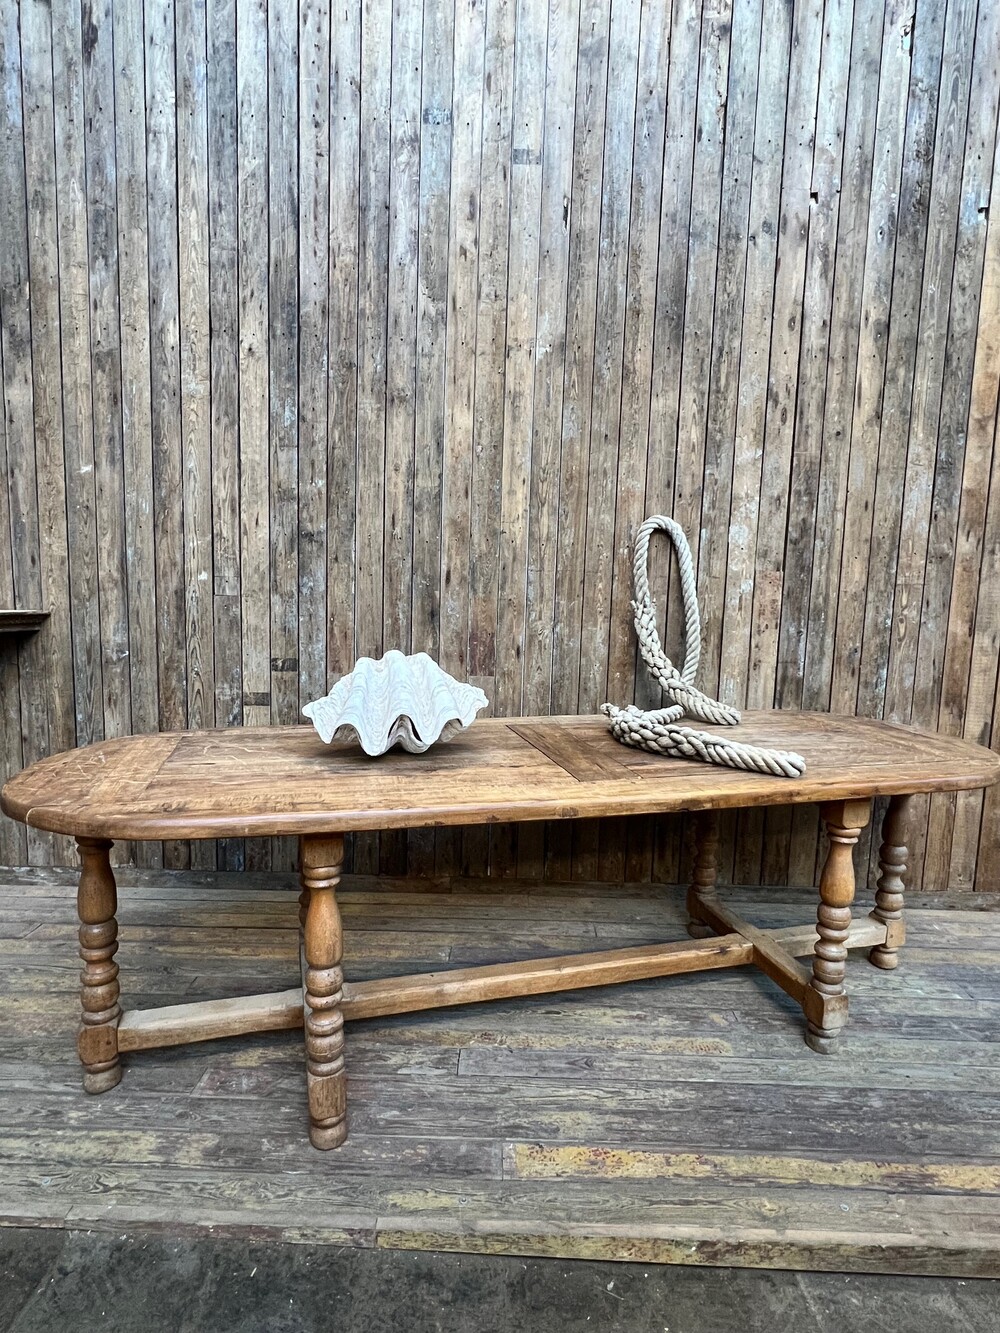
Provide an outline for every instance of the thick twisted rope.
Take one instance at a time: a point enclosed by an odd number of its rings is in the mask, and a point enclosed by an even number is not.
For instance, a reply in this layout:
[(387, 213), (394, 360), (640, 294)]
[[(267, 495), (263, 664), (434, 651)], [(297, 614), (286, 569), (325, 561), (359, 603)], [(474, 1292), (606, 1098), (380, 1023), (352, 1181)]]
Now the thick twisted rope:
[[(632, 604), (640, 653), (651, 675), (671, 701), (667, 708), (644, 712), (634, 705), (622, 709), (606, 702), (601, 711), (609, 718), (611, 733), (622, 743), (673, 757), (690, 758), (733, 768), (792, 778), (803, 775), (806, 761), (798, 754), (731, 741), (723, 737), (677, 724), (686, 715), (711, 724), (732, 726), (740, 724), (740, 711), (705, 695), (693, 685), (700, 661), (701, 634), (694, 565), (687, 539), (681, 527), (670, 517), (656, 515), (644, 521), (636, 536), (633, 565), (635, 599)], [(671, 539), (678, 563), (685, 616), (685, 651), (683, 668), (679, 672), (663, 651), (656, 626), (656, 614), (648, 583), (648, 547), (653, 532), (663, 530)]]

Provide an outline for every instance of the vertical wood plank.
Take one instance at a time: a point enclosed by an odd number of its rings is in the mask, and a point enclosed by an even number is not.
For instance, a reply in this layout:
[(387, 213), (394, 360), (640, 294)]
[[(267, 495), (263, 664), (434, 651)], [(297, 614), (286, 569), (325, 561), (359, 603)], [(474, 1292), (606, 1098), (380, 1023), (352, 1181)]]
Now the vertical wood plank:
[[(873, 161), (863, 278), (860, 297), (860, 328), (843, 526), (843, 556), (839, 580), (861, 590), (867, 580), (872, 543), (876, 485), (880, 454), (878, 446), (882, 416), (902, 158), (903, 134), (909, 78), (909, 28), (911, 13), (905, 3), (893, 3), (886, 9), (875, 131), (876, 141), (881, 147)], [(862, 596), (838, 599), (830, 705), (835, 712), (855, 712), (858, 702), (865, 600)]]
[[(574, 223), (570, 254), (570, 301), (567, 313), (567, 361), (564, 382), (556, 602), (557, 629), (554, 641), (553, 708), (558, 712), (577, 712), (583, 683), (583, 644), (590, 503), (590, 477), (599, 316), (597, 298), (604, 221), (605, 165), (611, 36), (607, 12), (584, 3), (581, 13), (574, 184)], [(575, 822), (571, 831), (571, 871), (574, 879), (594, 879), (599, 873), (600, 821)]]
[[(238, 369), (240, 580), (242, 655), (242, 724), (266, 725), (271, 719), (270, 499), (269, 484), (270, 439), (269, 349), (268, 44), (266, 0), (236, 0), (238, 214), (237, 233), (239, 334)], [(269, 865), (269, 847), (265, 839), (247, 842), (246, 868), (264, 869)]]
[[(990, 725), (997, 693), (997, 646), (1000, 641), (1000, 608), (997, 603), (996, 430), (1000, 359), (1000, 232), (991, 216), (990, 203), (1000, 185), (1000, 135), (998, 131), (998, 93), (1000, 89), (1000, 17), (992, 7), (980, 8), (972, 77), (956, 261), (956, 284), (965, 310), (959, 326), (968, 318), (968, 307), (978, 306), (976, 337), (956, 337), (950, 328), (949, 387), (957, 403), (948, 413), (952, 421), (967, 419), (961, 494), (938, 723), (939, 729), (996, 746), (998, 733)], [(975, 886), (983, 807), (983, 793), (958, 793), (954, 799), (932, 804), (927, 843), (937, 854), (926, 859), (925, 880), (965, 889)], [(963, 385), (969, 378), (967, 418)]]
[(76, 741), (79, 745), (103, 736), (103, 688), (101, 674), (92, 400), (91, 393), (87, 216), (85, 197), (78, 184), (85, 179), (83, 115), (82, 38), (79, 10), (64, 0), (52, 5), (52, 58), (55, 117), (54, 140), (57, 207), (63, 427), (69, 560)]
[(122, 373), (119, 316), (118, 237), (112, 18), (110, 0), (100, 0), (87, 8), (82, 35), (88, 249), (92, 396), (99, 601), (101, 640), (104, 736), (126, 735), (132, 730), (131, 715), (124, 495), (124, 466), (121, 397)]
[(848, 446), (858, 352), (858, 328), (854, 313), (863, 278), (866, 226), (874, 150), (875, 119), (883, 26), (883, 7), (868, 0), (858, 0), (854, 7), (847, 106), (843, 130), (844, 142), (831, 314), (831, 329), (827, 357), (823, 433), (816, 501), (816, 533), (824, 534), (823, 541), (814, 541), (802, 698), (803, 707), (829, 707), (842, 540), (841, 524), (847, 480)]
[(801, 331), (785, 553), (785, 566), (776, 697), (780, 707), (802, 707), (812, 567), (819, 532), (817, 515), (834, 282), (852, 29), (852, 7), (848, 0), (833, 0), (824, 13), (813, 150), (809, 180), (809, 226), (801, 319)]
[(465, 668), (468, 621), (468, 580), (451, 576), (469, 561), (468, 469), (471, 463), (472, 407), (475, 378), (475, 300), (478, 242), (478, 200), (482, 102), (478, 92), (482, 80), (484, 12), (477, 0), (424, 0), (422, 36), (422, 68), (419, 134), (419, 193), (414, 451), (411, 621), (413, 650), (426, 652), (460, 675)]
[[(787, 573), (787, 542), (811, 202), (810, 177), (814, 152), (824, 6), (817, 0), (793, 9), (789, 54), (789, 76), (784, 133), (782, 175), (766, 411), (757, 538), (757, 567), (751, 625), (749, 697), (777, 707), (782, 610)], [(787, 884), (795, 811), (791, 808), (774, 808), (765, 812), (761, 878), (766, 883)]]
[[(386, 394), (385, 520), (383, 538), (383, 648), (412, 651), (412, 633), (415, 507), (414, 483), (416, 436), (417, 317), (420, 219), (422, 31), (421, 7), (394, 0), (390, 114), (390, 192)], [(380, 834), (379, 866), (383, 874), (403, 874), (406, 870), (406, 832), (397, 831)]]
[(328, 0), (308, 0), (299, 7), (298, 128), (298, 191), (299, 213), (298, 262), (298, 507), (297, 520), (298, 628), (297, 672), (299, 708), (326, 692), (328, 493), (328, 382), (330, 374), (329, 322), (330, 188), (331, 155), (330, 110), (331, 10)]
[[(486, 7), (477, 0), (460, 0), (455, 4), (428, 0), (424, 7), (424, 69), (420, 139), (420, 220), (418, 320), (417, 431), (414, 508), (414, 645), (425, 649), (459, 679), (468, 679), (470, 599), (469, 571), (476, 563), (470, 543), (476, 361), (476, 331)], [(410, 864), (415, 873), (455, 870), (466, 855), (471, 873), (486, 873), (489, 837), (485, 830), (412, 831), (409, 836)]]
[(632, 157), (636, 115), (640, 5), (622, 3), (614, 8), (611, 17), (601, 216), (596, 284), (597, 306), (592, 391), (580, 670), (579, 709), (594, 712), (607, 695), (610, 618), (597, 610), (611, 604), (614, 561), (616, 487), (621, 459), (620, 429), (632, 188)]
[[(469, 677), (479, 678), (496, 712), (501, 711), (496, 688), (501, 492), (504, 429), (505, 356), (514, 81), (515, 0), (494, 0), (486, 6), (484, 69), (482, 85), (482, 144), (479, 204), (480, 219), (478, 299), (476, 309), (476, 360), (469, 573)], [(510, 832), (494, 828), (488, 832), (491, 859), (506, 835), (510, 861)], [(483, 857), (482, 839), (471, 833), (463, 840), (469, 856), (470, 840)]]
[[(941, 95), (936, 124), (930, 212), (936, 223), (930, 230), (924, 260), (916, 363), (910, 413), (906, 472), (886, 698), (887, 715), (902, 721), (919, 720), (913, 698), (934, 487), (936, 442), (944, 375), (943, 348), (947, 335), (956, 240), (964, 131), (968, 106), (968, 81), (971, 71), (970, 48), (974, 8), (958, 0), (948, 6), (940, 74)], [(919, 845), (914, 863), (920, 869)]]
[[(680, 400), (689, 256), (689, 246), (677, 244), (677, 238), (689, 236), (694, 178), (694, 155), (698, 129), (698, 94), (703, 30), (700, 0), (675, 0), (672, 7), (666, 123), (654, 333), (654, 356), (652, 377), (646, 514), (673, 512), (679, 442)], [(653, 549), (650, 560), (651, 587), (659, 588), (660, 634), (666, 644), (666, 608), (680, 587), (672, 576), (668, 582), (668, 553)], [(641, 672), (637, 684), (637, 704), (648, 708), (660, 705), (660, 690)]]
[(327, 524), (327, 683), (350, 670), (355, 657), (356, 496), (358, 472), (359, 273), (360, 225), (361, 7), (341, 2), (331, 12), (330, 102), (329, 305), (328, 465)]
[[(609, 615), (598, 610), (611, 604), (614, 567), (615, 501), (620, 468), (622, 391), (629, 243), (633, 179), (631, 161), (634, 141), (637, 94), (640, 4), (623, 3), (613, 8), (610, 23), (601, 213), (596, 276), (596, 320), (592, 380), (587, 485), (586, 543), (583, 579), (583, 618), (580, 649), (579, 711), (597, 710), (607, 694), (611, 626)], [(596, 874), (616, 881), (623, 872), (622, 822), (610, 820), (598, 826)], [(582, 849), (589, 870), (594, 867), (594, 849)]]
[[(830, 519), (826, 507), (820, 512), (822, 453), (836, 268), (836, 251), (840, 209), (852, 33), (852, 4), (844, 0), (825, 7), (810, 187), (809, 233), (804, 283), (793, 446), (788, 507), (776, 701), (779, 706), (802, 707), (806, 696), (806, 656), (814, 557), (819, 543), (827, 540)], [(812, 807), (796, 808), (792, 814), (788, 872), (790, 884), (814, 884), (818, 851), (818, 820)]]
[[(269, 0), (267, 12), (268, 46), (267, 148), (268, 230), (269, 552), (270, 566), (270, 720), (285, 725), (298, 720), (299, 674), (299, 580), (298, 557), (299, 496), (299, 346), (300, 324), (298, 270), (299, 261), (298, 0)], [(290, 872), (296, 865), (296, 847), (293, 839), (271, 840), (271, 867)]]
[(270, 583), (270, 721), (285, 724), (298, 720), (299, 622), (298, 518), (299, 382), (298, 347), (301, 321), (298, 300), (299, 237), (298, 160), (298, 5), (290, 0), (269, 0), (267, 13), (268, 77), (268, 335)]
[[(510, 172), (510, 204), (507, 273), (502, 450), (494, 696), (494, 711), (502, 716), (516, 716), (522, 711), (524, 680), (524, 650), (527, 616), (527, 558), (536, 354), (546, 59), (548, 13), (532, 0), (519, 0), (516, 6)], [(494, 830), (490, 840), (501, 848), (503, 873), (516, 874), (520, 829)]]
[[(810, 186), (819, 85), (824, 5), (818, 0), (794, 7), (788, 50), (789, 68), (782, 152), (782, 174), (777, 222), (777, 245), (760, 494), (756, 546), (757, 579), (750, 628), (750, 680), (747, 699), (768, 708), (776, 704), (780, 626), (780, 605), (784, 595), (786, 540), (800, 360), (802, 320), (811, 201)], [(769, 44), (778, 41), (767, 12), (765, 18)], [(771, 91), (767, 74), (762, 70), (762, 88)]]
[(593, 0), (582, 0), (579, 22), (568, 281), (561, 427), (556, 576), (554, 602), (551, 703), (555, 713), (577, 711), (580, 685), (580, 643), (583, 613), (590, 439), (596, 320), (595, 296), (599, 253), (603, 189), (603, 148), (605, 133), (609, 37), (605, 7)]
[[(51, 13), (47, 5), (32, 1), (21, 6), (21, 87), (24, 143), (24, 188), (30, 202), (27, 212), (28, 289), (30, 306), (34, 468), (38, 511), (38, 600), (51, 613), (45, 626), (22, 651), (19, 667), (22, 695), (27, 691), (38, 703), (28, 710), (29, 725), (23, 728), (22, 758), (25, 763), (75, 744), (73, 661), (70, 615), (65, 466), (62, 422), (56, 182), (54, 152), (54, 108)], [(69, 863), (73, 855), (71, 840), (27, 830), (27, 858), (38, 864)]]
[(380, 657), (385, 649), (383, 629), (386, 472), (387, 317), (388, 311), (390, 188), (390, 112), (393, 26), (390, 0), (366, 0), (363, 10), (361, 53), (361, 139), (360, 244), (358, 297), (357, 540), (355, 581), (356, 595), (356, 654)]
[(536, 354), (535, 328), (537, 315), (547, 12), (532, 0), (518, 0), (515, 29), (512, 138), (510, 177), (510, 223), (507, 268), (506, 324), (497, 610), (497, 653), (494, 709), (503, 717), (521, 712), (527, 584), (528, 481), (532, 466), (531, 450)]
[[(28, 288), (27, 230), (20, 41), (16, 9), (7, 5), (0, 13), (0, 232), (4, 239), (0, 251), (0, 460), (3, 482), (0, 488), (0, 593), (8, 605), (26, 604), (19, 599), (35, 590), (30, 586), (37, 578), (39, 557), (37, 528), (27, 510), (27, 490), (35, 475), (30, 319)], [(20, 678), (16, 645), (0, 646), (0, 774), (4, 779), (19, 770), (23, 762)], [(0, 856), (15, 864), (27, 860), (27, 841), (24, 827), (5, 818), (0, 825)], [(33, 550), (28, 523), (34, 528)]]
[[(215, 724), (232, 727), (243, 722), (242, 610), (240, 592), (239, 373), (238, 206), (239, 193), (235, 0), (207, 0), (208, 197), (210, 338), (212, 558)], [(224, 869), (241, 869), (246, 861), (243, 840), (223, 840), (218, 847), (218, 865)]]
[[(779, 98), (757, 98), (754, 128), (754, 156), (751, 179), (747, 260), (735, 427), (736, 435), (721, 648), (719, 694), (722, 699), (752, 706), (763, 704), (769, 680), (753, 649), (760, 642), (762, 625), (776, 625), (780, 596), (780, 570), (767, 567), (767, 553), (759, 549), (764, 456), (779, 452), (772, 440), (766, 439), (772, 321), (754, 320), (753, 310), (776, 308), (775, 281), (777, 261), (781, 180), (776, 146), (783, 141), (785, 126), (780, 114), (786, 100), (791, 35), (788, 9), (765, 0), (762, 11), (761, 84), (783, 90)], [(751, 811), (740, 814), (733, 869), (735, 883), (756, 883), (762, 875), (765, 812)], [(728, 859), (723, 846), (723, 866)]]
[[(580, 6), (578, 0), (552, 0), (549, 6), (545, 54), (544, 118), (541, 147), (542, 152), (531, 453), (528, 493), (524, 659), (522, 710), (529, 713), (548, 713), (551, 699), (561, 426), (569, 270), (569, 243), (573, 162), (573, 135)], [(539, 823), (521, 826), (518, 841), (518, 875), (539, 880), (545, 875), (547, 827)]]
[[(185, 640), (187, 659), (187, 724), (195, 729), (215, 725), (212, 467), (211, 429), (210, 262), (208, 147), (207, 19), (205, 0), (176, 0), (175, 19), (178, 76), (177, 99), (180, 360), (183, 493)], [(215, 847), (203, 841), (191, 846), (191, 867), (215, 868)]]
[[(632, 551), (635, 533), (643, 520), (648, 449), (656, 275), (666, 106), (669, 6), (651, 6), (641, 11), (633, 140), (631, 152), (631, 189), (626, 268), (623, 277), (624, 312), (618, 449), (610, 575), (606, 696), (614, 701), (632, 701), (636, 687), (636, 650), (632, 619)], [(614, 879), (627, 877), (629, 864), (644, 866), (652, 857), (651, 826), (641, 821), (612, 821), (604, 827), (601, 874)]]
[[(146, 110), (143, 16), (141, 7), (117, 4), (113, 6), (113, 44), (115, 52), (134, 52), (135, 58), (114, 60), (115, 138), (117, 193), (120, 359), (125, 549), (127, 564), (128, 651), (132, 731), (151, 732), (159, 728), (157, 628), (157, 580), (154, 541), (150, 278), (148, 220)], [(163, 864), (160, 844), (136, 843), (135, 852), (138, 864), (153, 866)]]
[[(385, 553), (387, 487), (387, 344), (389, 311), (391, 176), (391, 97), (393, 62), (393, 8), (391, 0), (367, 0), (362, 11), (360, 132), (359, 274), (358, 285), (357, 456), (355, 582), (355, 655), (380, 657), (389, 646), (384, 638), (386, 574)], [(354, 872), (373, 873), (378, 865), (378, 839), (361, 835), (354, 839)]]
[(609, 653), (606, 692), (610, 700), (631, 702), (635, 691), (636, 651), (632, 620), (632, 550), (635, 533), (643, 521), (648, 457), (656, 283), (668, 71), (670, 2), (644, 7), (640, 20), (634, 141), (631, 153), (631, 211), (624, 290), (625, 307), (618, 471), (615, 505), (612, 583), (610, 591)]
[(742, 340), (755, 119), (761, 42), (761, 4), (743, 4), (734, 9), (732, 48), (728, 74), (725, 138), (711, 353), (707, 382), (705, 454), (699, 524), (705, 534), (698, 560), (699, 600), (704, 607), (701, 688), (714, 695), (718, 691), (724, 601), (716, 591), (725, 586), (729, 547), (729, 530), (719, 527), (719, 519), (731, 512), (740, 362), (734, 351)]
[(885, 701), (906, 461), (906, 431), (913, 391), (917, 344), (922, 260), (927, 240), (938, 88), (935, 76), (940, 66), (944, 24), (944, 6), (923, 6), (916, 10), (910, 52), (910, 71), (898, 206), (895, 219), (896, 237), (880, 422), (871, 547), (866, 578), (866, 592), (857, 697), (858, 711), (867, 716), (882, 716)]
[(687, 534), (696, 563), (701, 553), (701, 492), (705, 468), (706, 402), (705, 386), (710, 367), (724, 153), (725, 113), (728, 88), (733, 8), (730, 0), (703, 8), (695, 117), (692, 191), (688, 229), (683, 332), (677, 414), (677, 447), (672, 500), (672, 512)]
[(385, 515), (381, 561), (383, 576), (383, 649), (410, 650), (413, 555), (418, 246), (420, 195), (421, 52), (422, 18), (420, 7), (395, 0), (393, 14), (390, 107), (390, 179), (387, 301)]

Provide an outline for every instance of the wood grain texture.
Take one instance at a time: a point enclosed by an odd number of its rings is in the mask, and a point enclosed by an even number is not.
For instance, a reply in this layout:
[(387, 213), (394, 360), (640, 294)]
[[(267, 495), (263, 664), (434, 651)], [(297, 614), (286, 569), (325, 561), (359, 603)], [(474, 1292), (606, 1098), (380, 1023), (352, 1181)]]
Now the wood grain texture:
[[(746, 968), (626, 983), (612, 990), (573, 992), (368, 1020), (348, 1026), (351, 1134), (335, 1156), (316, 1154), (305, 1137), (301, 1031), (278, 1031), (127, 1057), (127, 1090), (84, 1098), (73, 1043), (78, 1007), (74, 904), (68, 875), (35, 871), (0, 875), (0, 1142), (4, 1222), (117, 1230), (146, 1224), (241, 1236), (670, 1262), (1000, 1276), (1000, 1168), (995, 1131), (1000, 1085), (995, 1042), (1000, 933), (996, 911), (910, 910), (905, 964), (888, 976), (853, 954), (846, 965), (853, 1013), (843, 1052), (823, 1059), (805, 1048), (793, 1000)], [(339, 888), (348, 994), (387, 972), (456, 968), (574, 950), (602, 951), (685, 937), (683, 894), (647, 886), (427, 884), (419, 892), (347, 879)], [(295, 878), (122, 870), (118, 872), (122, 996), (144, 1009), (287, 985), (299, 965)], [(721, 890), (726, 909), (785, 936), (813, 898), (785, 890), (740, 896)], [(140, 1049), (121, 1025), (119, 1049)]]
[[(48, 753), (129, 731), (285, 723), (365, 652), (425, 649), (484, 688), (498, 714), (588, 711), (604, 700), (658, 702), (637, 660), (628, 616), (630, 539), (646, 513), (674, 512), (697, 553), (705, 688), (754, 707), (846, 709), (997, 745), (997, 317), (997, 170), (1000, 8), (971, 0), (492, 0), (298, 0), (96, 0), (3, 0), (0, 24), (0, 379), (3, 399), (0, 608), (49, 611), (37, 637), (0, 643), (0, 719), (5, 774)], [(685, 862), (682, 822), (411, 834), (349, 841), (346, 861), (368, 871), (677, 879)], [(996, 797), (940, 795), (910, 805), (907, 870), (913, 888), (988, 888), (983, 868), (1000, 843)], [(774, 811), (721, 820), (719, 879), (816, 879), (820, 846), (811, 813)], [(217, 846), (115, 847), (150, 864), (283, 867), (287, 848), (233, 838)], [(0, 858), (44, 864), (71, 859), (65, 839), (2, 825)], [(678, 585), (657, 549), (650, 570), (668, 644), (677, 636)], [(862, 832), (859, 879), (878, 879), (878, 843)]]
[[(847, 801), (848, 819), (870, 796), (971, 790), (993, 785), (1000, 777), (1000, 758), (984, 746), (874, 721), (820, 713), (745, 713), (740, 729), (748, 744), (762, 744), (764, 736), (807, 760), (804, 776), (788, 779), (652, 754), (616, 743), (602, 718), (486, 719), (425, 756), (397, 750), (372, 760), (350, 742), (323, 743), (310, 726), (158, 734), (107, 741), (37, 762), (3, 785), (0, 802), (3, 812), (36, 828), (94, 838), (190, 839), (300, 835), (558, 820)], [(868, 822), (858, 817), (855, 832)]]
[[(811, 954), (819, 936), (812, 926), (790, 927), (764, 933), (717, 905), (713, 909), (718, 918), (739, 922), (739, 931), (717, 936), (713, 930), (696, 944), (682, 941), (552, 957), (379, 978), (344, 985), (340, 1006), (345, 1022), (532, 995), (622, 984), (626, 982), (757, 963), (766, 972), (770, 964), (784, 990), (798, 997), (806, 983), (790, 960)], [(119, 1051), (148, 1050), (255, 1032), (294, 1029), (305, 1025), (303, 988), (298, 987), (257, 995), (125, 1011), (117, 1027)], [(886, 924), (873, 918), (853, 923), (845, 939), (849, 949), (885, 942)]]

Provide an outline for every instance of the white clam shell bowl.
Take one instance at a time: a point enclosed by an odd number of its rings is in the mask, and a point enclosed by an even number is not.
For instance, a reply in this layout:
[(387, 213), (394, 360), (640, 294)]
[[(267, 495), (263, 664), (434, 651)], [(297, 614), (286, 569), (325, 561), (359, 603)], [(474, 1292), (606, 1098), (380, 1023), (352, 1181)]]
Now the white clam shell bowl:
[(382, 659), (361, 658), (350, 673), (339, 680), (327, 696), (303, 706), (302, 713), (311, 720), (323, 743), (339, 740), (356, 740), (369, 756), (379, 756), (398, 744), (410, 753), (422, 753), (435, 743), (447, 741), (474, 721), (478, 712), (489, 705), (483, 690), (455, 680), (424, 652), (409, 656), (392, 649)]

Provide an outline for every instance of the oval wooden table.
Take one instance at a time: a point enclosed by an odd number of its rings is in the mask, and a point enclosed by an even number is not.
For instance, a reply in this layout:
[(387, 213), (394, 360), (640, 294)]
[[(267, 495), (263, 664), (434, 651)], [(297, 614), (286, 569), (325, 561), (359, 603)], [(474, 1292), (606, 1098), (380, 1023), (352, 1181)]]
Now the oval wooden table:
[[(99, 743), (38, 762), (7, 783), (0, 799), (4, 813), (35, 827), (77, 837), (82, 863), (78, 895), (83, 1012), (78, 1046), (87, 1091), (103, 1092), (120, 1081), (120, 1053), (245, 1033), (304, 1026), (311, 1141), (321, 1149), (342, 1144), (347, 1131), (343, 1024), (351, 1019), (749, 964), (758, 966), (801, 1005), (807, 1022), (806, 1040), (816, 1051), (829, 1052), (846, 1021), (845, 964), (848, 948), (866, 946), (876, 967), (894, 969), (904, 937), (905, 811), (911, 794), (986, 787), (1000, 777), (1000, 757), (976, 744), (872, 721), (805, 713), (745, 713), (738, 739), (802, 753), (808, 764), (802, 779), (773, 778), (659, 756), (618, 745), (600, 717), (482, 720), (451, 742), (418, 756), (396, 751), (373, 761), (351, 745), (325, 746), (307, 726), (153, 734)], [(698, 811), (695, 871), (687, 900), (694, 940), (361, 982), (343, 982), (340, 914), (336, 900), (346, 831), (671, 812)], [(185, 839), (298, 835), (301, 859), (302, 986), (279, 993), (123, 1012), (119, 1002), (116, 884), (108, 855), (115, 839)], [(830, 842), (819, 886), (817, 925), (763, 931), (731, 914), (716, 897), (717, 813), (721, 808), (817, 803)], [(891, 797), (883, 826), (876, 907), (866, 920), (852, 923), (853, 847), (878, 795)], [(796, 959), (812, 955), (809, 970)]]

